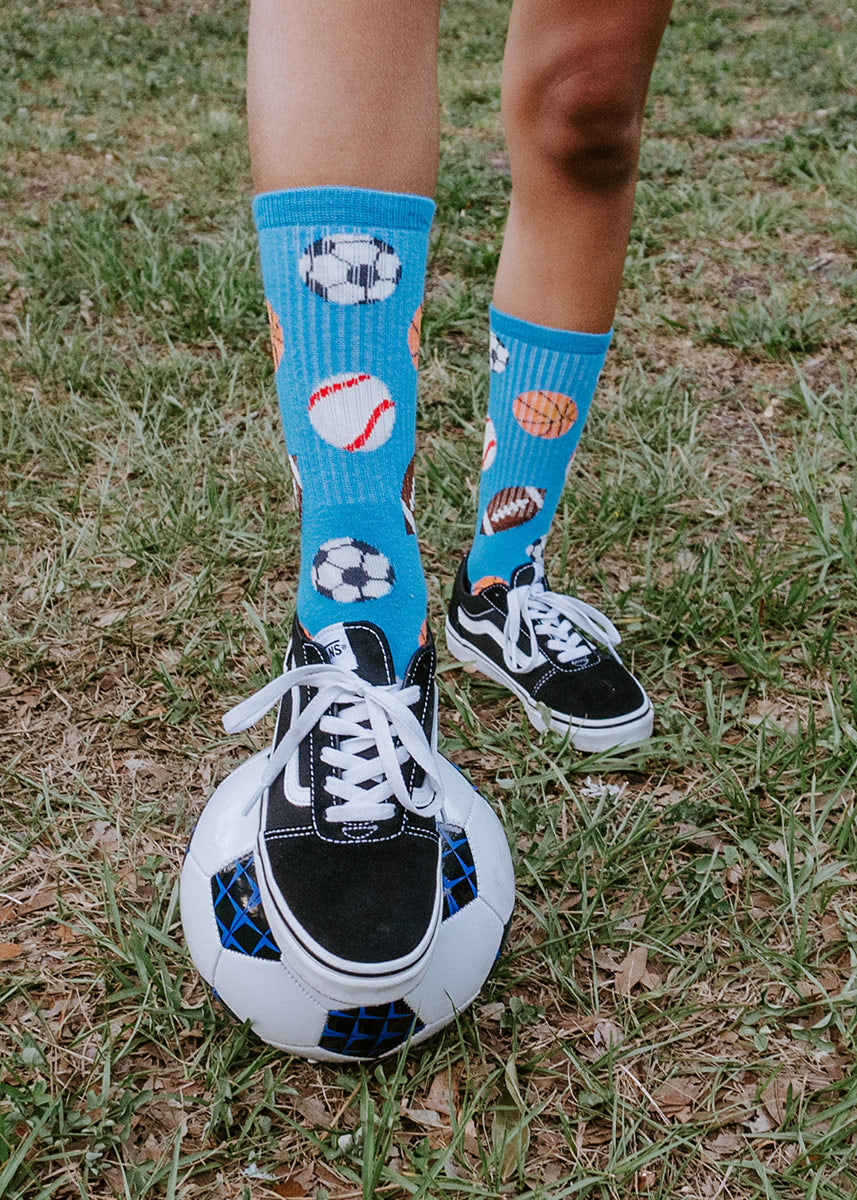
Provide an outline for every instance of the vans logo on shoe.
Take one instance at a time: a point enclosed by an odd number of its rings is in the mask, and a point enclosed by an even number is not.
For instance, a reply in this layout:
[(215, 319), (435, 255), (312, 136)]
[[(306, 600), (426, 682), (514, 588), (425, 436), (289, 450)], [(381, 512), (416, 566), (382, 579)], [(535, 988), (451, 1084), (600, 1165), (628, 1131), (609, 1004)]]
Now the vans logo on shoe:
[(343, 624), (339, 623), (328, 626), (314, 639), (323, 646), (331, 663), (345, 670), (356, 670), (358, 664)]

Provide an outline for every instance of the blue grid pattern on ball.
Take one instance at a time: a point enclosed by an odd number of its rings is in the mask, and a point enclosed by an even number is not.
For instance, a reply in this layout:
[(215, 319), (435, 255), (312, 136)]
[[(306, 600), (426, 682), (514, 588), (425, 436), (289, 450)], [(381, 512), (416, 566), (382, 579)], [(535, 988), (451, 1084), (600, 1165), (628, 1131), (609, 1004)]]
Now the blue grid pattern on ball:
[(442, 880), (444, 896), (443, 921), (454, 915), (477, 897), (477, 874), (472, 852), (464, 830), (460, 827), (449, 825), (440, 825), (442, 847)]
[(402, 1044), (412, 1035), (424, 1028), (423, 1024), (405, 1001), (401, 1000), (384, 1005), (330, 1011), (319, 1044), (320, 1048), (354, 1057), (373, 1057), (384, 1053)]
[(281, 958), (280, 950), (275, 941), (262, 905), (252, 852), (215, 874), (211, 881), (214, 910), (222, 947), (253, 957), (274, 960)]

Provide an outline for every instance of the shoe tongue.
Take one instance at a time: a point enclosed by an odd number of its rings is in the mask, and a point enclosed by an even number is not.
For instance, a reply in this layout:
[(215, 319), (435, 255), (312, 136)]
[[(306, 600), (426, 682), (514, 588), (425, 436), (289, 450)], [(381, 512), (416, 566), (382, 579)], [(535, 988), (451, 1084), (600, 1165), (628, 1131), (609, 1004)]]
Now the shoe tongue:
[(378, 627), (368, 622), (342, 622), (329, 625), (313, 637), (313, 642), (322, 647), (330, 663), (355, 672), (362, 678), (372, 685), (387, 685), (395, 682), (396, 676), (386, 637)]
[(518, 567), (513, 571), (510, 583), (513, 588), (516, 587), (544, 583), (544, 570), (538, 563), (530, 562), (526, 562)]

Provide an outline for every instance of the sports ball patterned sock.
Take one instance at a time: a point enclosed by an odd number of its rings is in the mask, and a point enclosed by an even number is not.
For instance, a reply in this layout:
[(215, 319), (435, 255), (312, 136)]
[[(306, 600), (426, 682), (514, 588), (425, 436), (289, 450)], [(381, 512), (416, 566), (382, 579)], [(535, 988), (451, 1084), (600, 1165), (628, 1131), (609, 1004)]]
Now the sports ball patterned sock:
[(557, 508), (573, 453), (578, 444), (613, 331), (600, 335), (565, 331), (539, 326), (503, 313), (491, 306), (489, 411), (487, 415), (475, 539), (468, 557), (468, 577), (475, 592), (498, 580), (508, 584), (515, 568), (539, 554), (539, 543), (547, 534)]
[(426, 584), (420, 561), (413, 511), (413, 477), (419, 336), (429, 231), (435, 204), (427, 197), (347, 188), (321, 187), (262, 193), (253, 202), (272, 339), (278, 395), (294, 486), (301, 514), (301, 560), (297, 604), (299, 619), (312, 637), (330, 625), (363, 618), (379, 626), (387, 636), (399, 677), (419, 643), (426, 613)]

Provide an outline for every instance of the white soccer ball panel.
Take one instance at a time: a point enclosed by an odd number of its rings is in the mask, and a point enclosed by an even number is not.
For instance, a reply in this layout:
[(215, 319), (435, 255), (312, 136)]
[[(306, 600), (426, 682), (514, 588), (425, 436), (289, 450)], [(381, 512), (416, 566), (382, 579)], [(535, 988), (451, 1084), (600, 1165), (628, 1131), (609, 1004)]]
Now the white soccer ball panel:
[(180, 877), (180, 913), (186, 941), (192, 958), (200, 974), (209, 984), (213, 983), (217, 963), (222, 950), (212, 906), (211, 883), (210, 874), (202, 870), (196, 860), (189, 853), (185, 858)]
[(208, 878), (252, 849), (258, 830), (258, 809), (243, 815), (242, 810), (262, 780), (268, 759), (268, 751), (260, 751), (242, 764), (222, 781), (207, 803), (195, 827), (190, 843), (189, 854)]
[(458, 826), (466, 829), (475, 806), (487, 805), (487, 801), (484, 800), (469, 781), (450, 761), (441, 758), (440, 777), (444, 786), (444, 802), (440, 818), (443, 823)]
[(502, 926), (508, 922), (513, 910), (515, 898), (515, 883), (507, 840), (501, 822), (486, 802), (474, 805), (465, 828), (473, 856), (477, 876), (479, 897), (494, 910)]
[(361, 592), (363, 599), (370, 599), (381, 598), (388, 594), (392, 589), (392, 585), (385, 579), (371, 579), (363, 587)]
[(327, 542), (322, 548), (326, 555), (326, 565), (331, 565), (341, 571), (346, 569), (359, 567), (364, 557), (363, 551), (351, 541), (344, 539), (340, 544), (332, 547)]
[(313, 256), (306, 252), (299, 261), (299, 270), (302, 277), (309, 282), (317, 283), (325, 287), (330, 287), (343, 284), (348, 282), (348, 264), (330, 254)]
[(376, 579), (386, 580), (390, 565), (387, 557), (380, 553), (364, 553), (362, 559), (363, 568), (369, 577)]
[(429, 970), (421, 982), (405, 999), (426, 1025), (449, 1020), (468, 1006), (481, 989), (494, 963), (503, 938), (504, 926), (492, 909), (478, 898), (442, 923)]
[(395, 282), (401, 268), (401, 262), (396, 254), (381, 251), (378, 255), (375, 262), (375, 268), (381, 280), (387, 282), (391, 281)]
[(352, 603), (360, 601), (364, 595), (359, 588), (352, 584), (340, 583), (331, 589), (332, 597), (337, 603)]
[(373, 262), (379, 255), (379, 248), (374, 238), (368, 235), (358, 236), (338, 235), (331, 242), (331, 253), (351, 265), (367, 265)]
[(225, 949), (217, 964), (213, 986), (224, 1003), (240, 1020), (249, 1019), (255, 1032), (265, 1041), (280, 1047), (291, 1046), (298, 1052), (306, 1053), (316, 1047), (323, 1031), (328, 1007), (324, 1001), (317, 1001), (310, 995), (310, 990), (297, 981), (280, 961), (256, 959)]
[(316, 586), (322, 588), (333, 591), (338, 585), (342, 583), (342, 568), (334, 564), (329, 558), (315, 568), (315, 578)]

